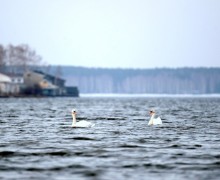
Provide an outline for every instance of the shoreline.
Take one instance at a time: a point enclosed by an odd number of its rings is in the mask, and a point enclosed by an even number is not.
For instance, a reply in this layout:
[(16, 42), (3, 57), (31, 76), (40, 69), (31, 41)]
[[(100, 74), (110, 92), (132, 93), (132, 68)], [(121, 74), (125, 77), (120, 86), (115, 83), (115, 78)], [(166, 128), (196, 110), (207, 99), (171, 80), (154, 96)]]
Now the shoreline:
[(203, 98), (208, 97), (214, 97), (212, 98), (220, 97), (220, 94), (125, 94), (111, 93), (107, 94), (101, 93), (90, 93), (92, 94), (88, 93), (83, 93), (78, 96), (80, 97), (120, 97), (118, 98), (123, 97), (171, 97), (175, 98), (179, 97), (177, 98), (192, 97), (205, 97)]

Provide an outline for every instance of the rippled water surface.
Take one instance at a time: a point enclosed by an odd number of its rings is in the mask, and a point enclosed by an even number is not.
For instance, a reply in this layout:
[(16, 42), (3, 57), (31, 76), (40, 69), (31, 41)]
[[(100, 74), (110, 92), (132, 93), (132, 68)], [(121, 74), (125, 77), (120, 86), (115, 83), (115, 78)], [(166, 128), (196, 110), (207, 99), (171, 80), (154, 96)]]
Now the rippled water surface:
[[(16, 98), (0, 99), (0, 179), (110, 179), (135, 179), (139, 180), (144, 179), (167, 179), (171, 180), (184, 179), (219, 179), (220, 173), (220, 98), (208, 97), (178, 97), (82, 97), (80, 98)], [(71, 128), (71, 108), (77, 108), (77, 120), (87, 120), (96, 124), (93, 128)], [(149, 117), (147, 111), (154, 106), (163, 121), (163, 126), (147, 126)]]

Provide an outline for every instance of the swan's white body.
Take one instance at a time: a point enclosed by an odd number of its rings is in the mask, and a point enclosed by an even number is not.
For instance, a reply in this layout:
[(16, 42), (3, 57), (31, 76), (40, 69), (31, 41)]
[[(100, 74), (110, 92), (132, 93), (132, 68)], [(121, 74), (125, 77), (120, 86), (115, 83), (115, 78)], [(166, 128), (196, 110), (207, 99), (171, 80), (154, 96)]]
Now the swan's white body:
[(161, 125), (162, 123), (162, 121), (160, 117), (155, 118), (155, 112), (152, 112), (151, 115), (151, 117), (148, 123), (148, 125)]
[(74, 110), (72, 110), (72, 116), (73, 120), (72, 123), (72, 127), (76, 127), (75, 128), (79, 127), (80, 128), (93, 127), (95, 124), (92, 123), (84, 120), (77, 122), (76, 121), (76, 111)]

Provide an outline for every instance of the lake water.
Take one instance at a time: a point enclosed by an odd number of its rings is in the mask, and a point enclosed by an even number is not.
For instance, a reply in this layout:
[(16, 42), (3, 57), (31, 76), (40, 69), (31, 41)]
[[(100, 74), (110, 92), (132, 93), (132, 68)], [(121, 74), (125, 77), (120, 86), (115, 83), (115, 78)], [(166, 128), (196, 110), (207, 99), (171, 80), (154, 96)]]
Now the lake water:
[[(204, 180), (219, 179), (220, 173), (220, 97), (134, 97), (124, 97), (92, 97), (70, 98), (16, 98), (0, 99), (0, 179), (51, 179), (55, 180), (64, 179), (98, 179), (103, 180), (122, 179), (135, 179), (139, 180), (146, 179), (165, 179), (169, 180), (194, 179)], [(77, 120), (87, 120), (96, 124), (93, 128), (71, 128), (71, 108), (77, 108)], [(164, 122), (162, 126), (147, 126), (149, 118), (148, 110), (153, 107)]]

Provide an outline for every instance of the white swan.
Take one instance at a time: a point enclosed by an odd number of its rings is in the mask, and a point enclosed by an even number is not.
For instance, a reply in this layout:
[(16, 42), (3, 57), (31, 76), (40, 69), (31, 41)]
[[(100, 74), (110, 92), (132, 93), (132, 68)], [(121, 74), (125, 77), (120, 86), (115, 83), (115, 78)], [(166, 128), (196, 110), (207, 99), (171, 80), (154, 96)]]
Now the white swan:
[(160, 117), (155, 118), (155, 111), (154, 110), (150, 110), (149, 115), (150, 113), (150, 117), (151, 116), (149, 121), (148, 124), (149, 125), (161, 125), (162, 123), (162, 121)]
[(72, 116), (73, 120), (72, 123), (72, 127), (81, 127), (79, 128), (93, 127), (95, 124), (92, 123), (84, 120), (77, 122), (76, 121), (76, 111), (74, 108), (72, 111)]

